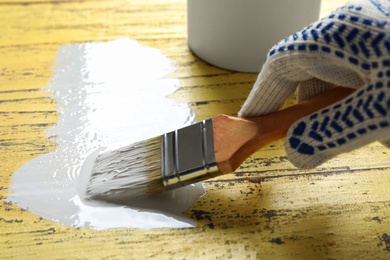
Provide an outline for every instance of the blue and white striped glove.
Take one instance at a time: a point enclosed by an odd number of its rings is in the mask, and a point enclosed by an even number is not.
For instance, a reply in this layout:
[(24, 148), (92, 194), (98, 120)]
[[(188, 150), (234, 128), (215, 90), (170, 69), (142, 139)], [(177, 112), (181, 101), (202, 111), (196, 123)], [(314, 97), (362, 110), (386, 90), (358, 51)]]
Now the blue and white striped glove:
[(278, 110), (296, 90), (298, 102), (324, 91), (334, 86), (340, 86), (358, 89), (349, 97), (329, 107), (300, 120), (291, 127), (286, 137), (286, 151), (291, 162), (299, 168), (312, 168), (341, 153), (347, 152), (375, 141), (380, 141), (390, 148), (390, 0), (355, 0), (337, 10), (327, 17), (305, 28), (275, 45), (271, 50), (265, 63), (251, 92), (239, 113), (240, 117), (250, 117), (264, 115)]

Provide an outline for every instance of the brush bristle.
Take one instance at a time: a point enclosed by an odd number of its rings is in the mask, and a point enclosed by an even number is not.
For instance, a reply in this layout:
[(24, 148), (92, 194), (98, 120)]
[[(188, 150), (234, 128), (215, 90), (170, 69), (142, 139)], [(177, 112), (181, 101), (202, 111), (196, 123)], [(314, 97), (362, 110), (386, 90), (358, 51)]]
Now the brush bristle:
[(90, 181), (87, 190), (87, 196), (92, 199), (100, 199), (113, 201), (126, 199), (145, 195), (149, 195), (163, 192), (167, 190), (163, 183), (161, 175), (161, 137), (156, 137), (144, 141), (138, 142), (128, 146), (99, 155), (92, 170)]

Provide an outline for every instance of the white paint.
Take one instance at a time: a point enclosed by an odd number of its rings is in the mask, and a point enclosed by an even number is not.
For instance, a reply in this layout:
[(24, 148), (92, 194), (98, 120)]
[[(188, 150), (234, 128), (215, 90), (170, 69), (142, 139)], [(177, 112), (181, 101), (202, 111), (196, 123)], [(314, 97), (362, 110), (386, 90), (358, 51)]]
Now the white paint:
[(194, 185), (151, 198), (129, 202), (128, 205), (119, 205), (98, 201), (84, 201), (86, 184), (95, 158), (98, 152), (105, 148), (113, 149), (168, 132), (194, 122), (196, 117), (187, 104), (179, 103), (166, 97), (178, 89), (179, 80), (166, 77), (175, 70), (174, 64), (156, 49), (139, 45), (135, 40), (121, 39), (115, 41), (100, 43), (87, 43), (66, 45), (59, 49), (53, 77), (48, 88), (58, 102), (59, 120), (55, 126), (48, 130), (48, 135), (54, 137), (58, 144), (57, 150), (51, 153), (45, 154), (25, 164), (13, 175), (8, 200), (47, 219), (76, 227), (88, 227), (96, 229), (121, 228), (184, 228), (193, 226), (194, 222), (180, 214), (190, 207), (198, 197), (204, 194), (204, 187), (200, 184)]

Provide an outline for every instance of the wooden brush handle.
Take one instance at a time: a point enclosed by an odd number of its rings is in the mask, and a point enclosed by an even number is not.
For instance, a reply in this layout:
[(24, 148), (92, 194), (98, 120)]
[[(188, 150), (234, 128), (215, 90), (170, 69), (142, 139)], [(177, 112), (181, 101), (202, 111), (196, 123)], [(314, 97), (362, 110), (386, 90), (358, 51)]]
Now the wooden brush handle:
[(224, 174), (233, 172), (251, 155), (263, 147), (279, 139), (284, 138), (292, 124), (300, 119), (332, 104), (344, 98), (353, 92), (353, 89), (337, 87), (287, 108), (261, 117), (245, 118), (246, 119), (224, 115), (220, 115), (213, 117), (214, 149), (216, 162), (220, 171)]

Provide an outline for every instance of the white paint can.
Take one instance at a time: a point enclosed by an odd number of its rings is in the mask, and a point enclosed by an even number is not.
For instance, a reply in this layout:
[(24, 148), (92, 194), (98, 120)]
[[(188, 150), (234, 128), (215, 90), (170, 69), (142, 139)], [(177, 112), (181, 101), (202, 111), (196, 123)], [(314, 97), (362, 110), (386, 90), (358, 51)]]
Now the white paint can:
[(266, 58), (268, 52), (274, 44), (313, 22), (319, 19), (321, 0), (187, 0), (188, 18), (188, 40), (189, 46), (193, 53), (203, 60), (213, 65), (230, 70), (244, 72), (259, 72)]

